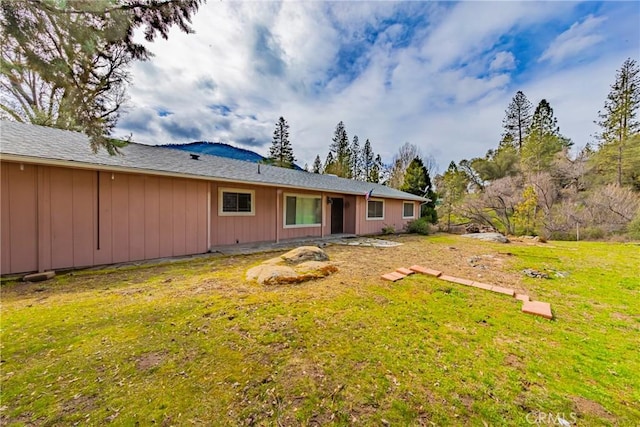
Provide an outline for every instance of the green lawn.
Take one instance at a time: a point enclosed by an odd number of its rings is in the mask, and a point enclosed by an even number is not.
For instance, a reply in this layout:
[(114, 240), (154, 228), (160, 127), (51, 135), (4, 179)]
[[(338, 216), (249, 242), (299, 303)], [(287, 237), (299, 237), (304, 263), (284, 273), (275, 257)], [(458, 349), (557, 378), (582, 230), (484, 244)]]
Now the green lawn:
[[(637, 244), (556, 242), (545, 245), (489, 244), (452, 236), (409, 238), (402, 247), (385, 249), (328, 247), (328, 254), (339, 263), (340, 273), (326, 279), (299, 285), (266, 288), (243, 281), (246, 269), (273, 255), (219, 257), (152, 267), (67, 274), (41, 284), (4, 283), (2, 287), (1, 357), (2, 396), (0, 418), (1, 425), (60, 425), (113, 423), (119, 425), (384, 425), (505, 425), (558, 424), (558, 416), (577, 425), (639, 425), (640, 419), (640, 248)], [(348, 276), (354, 258), (373, 265), (396, 251), (409, 251), (418, 259), (421, 253), (444, 253), (452, 244), (465, 250), (509, 254), (502, 270), (513, 275), (530, 294), (551, 303), (555, 318), (551, 321), (521, 313), (519, 300), (422, 276), (411, 276), (394, 284), (379, 280), (379, 271)], [(550, 272), (551, 280), (520, 278), (523, 267)]]

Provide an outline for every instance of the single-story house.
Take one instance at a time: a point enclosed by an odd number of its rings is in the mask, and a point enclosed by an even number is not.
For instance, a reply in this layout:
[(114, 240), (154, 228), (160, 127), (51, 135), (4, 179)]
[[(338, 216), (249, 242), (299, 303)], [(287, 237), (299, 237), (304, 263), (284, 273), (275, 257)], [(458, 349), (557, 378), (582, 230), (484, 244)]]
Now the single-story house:
[(215, 247), (253, 242), (274, 242), (303, 237), (324, 237), (335, 234), (365, 235), (379, 233), (387, 225), (401, 231), (406, 223), (418, 216), (423, 198), (381, 185), (207, 155), (197, 155), (179, 150), (133, 143), (122, 149), (122, 155), (111, 156), (103, 150), (93, 153), (86, 136), (80, 133), (8, 121), (0, 121), (1, 221), (1, 273), (6, 274), (63, 269), (204, 253)]

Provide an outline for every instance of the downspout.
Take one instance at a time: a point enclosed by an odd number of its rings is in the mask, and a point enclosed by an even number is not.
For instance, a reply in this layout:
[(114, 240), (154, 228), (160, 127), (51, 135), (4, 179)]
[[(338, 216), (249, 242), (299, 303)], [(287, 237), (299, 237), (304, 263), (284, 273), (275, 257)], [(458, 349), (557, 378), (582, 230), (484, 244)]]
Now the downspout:
[(280, 208), (280, 203), (279, 205), (280, 197), (281, 193), (282, 195), (282, 190), (278, 189), (276, 191), (276, 208), (275, 227), (275, 231), (276, 243), (280, 243), (279, 230), (279, 226)]
[(325, 206), (326, 202), (325, 199), (325, 195), (323, 191), (321, 194), (321, 223), (322, 221), (321, 228), (321, 236), (319, 237), (324, 238), (325, 236), (326, 216), (326, 211)]
[(212, 229), (211, 224), (211, 182), (208, 182), (207, 197), (207, 223), (206, 227), (207, 233), (207, 248), (206, 252), (210, 252), (211, 250), (211, 244), (212, 238), (211, 233)]

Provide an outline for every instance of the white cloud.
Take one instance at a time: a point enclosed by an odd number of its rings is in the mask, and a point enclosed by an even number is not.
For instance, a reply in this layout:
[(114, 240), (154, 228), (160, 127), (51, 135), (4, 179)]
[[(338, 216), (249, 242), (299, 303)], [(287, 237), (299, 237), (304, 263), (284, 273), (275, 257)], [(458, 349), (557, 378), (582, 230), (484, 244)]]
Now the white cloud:
[[(337, 122), (343, 120), (350, 137), (357, 133), (362, 143), (369, 137), (376, 152), (388, 162), (400, 146), (407, 141), (418, 145), (425, 155), (433, 154), (442, 169), (452, 160), (481, 156), (498, 143), (504, 110), (514, 93), (521, 88), (534, 103), (545, 96), (555, 109), (562, 132), (580, 144), (603, 100), (622, 54), (598, 56), (596, 61), (552, 74), (515, 74), (515, 56), (519, 65), (528, 59), (517, 48), (503, 41), (515, 32), (570, 12), (574, 6), (563, 3), (446, 3), (394, 2), (334, 3), (312, 2), (280, 3), (208, 2), (194, 18), (195, 36), (172, 31), (168, 40), (158, 40), (149, 47), (157, 55), (149, 62), (134, 65), (129, 113), (122, 116), (118, 129), (119, 135), (133, 133), (135, 141), (152, 144), (188, 142), (197, 139), (235, 143), (265, 154), (278, 116), (284, 116), (289, 121), (294, 153), (300, 164), (311, 163), (318, 153), (324, 161)], [(638, 42), (629, 43), (624, 54), (637, 49)], [(591, 89), (579, 91), (578, 82)]]
[(510, 52), (506, 51), (501, 51), (496, 54), (494, 58), (490, 64), (489, 68), (491, 71), (508, 70), (512, 70), (515, 66), (515, 59), (514, 55)]
[(557, 36), (541, 56), (539, 61), (548, 61), (552, 63), (558, 63), (568, 58), (577, 56), (585, 50), (596, 45), (605, 38), (597, 32), (602, 24), (606, 19), (605, 17), (596, 17), (589, 15), (581, 22), (575, 22), (568, 30)]

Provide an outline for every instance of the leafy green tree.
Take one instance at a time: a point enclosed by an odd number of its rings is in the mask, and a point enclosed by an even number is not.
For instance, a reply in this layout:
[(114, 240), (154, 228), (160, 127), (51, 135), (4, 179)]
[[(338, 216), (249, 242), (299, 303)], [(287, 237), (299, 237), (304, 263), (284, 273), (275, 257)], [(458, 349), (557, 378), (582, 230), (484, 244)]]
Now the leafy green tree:
[(503, 144), (496, 150), (489, 150), (484, 158), (474, 158), (469, 162), (472, 168), (483, 182), (490, 182), (508, 176), (513, 176), (519, 173), (518, 165), (519, 161), (518, 153), (515, 147), (509, 144)]
[(503, 140), (508, 143), (513, 144), (518, 151), (522, 149), (523, 143), (529, 131), (532, 119), (531, 109), (532, 105), (522, 91), (518, 91), (510, 103), (505, 113), (505, 117), (503, 121), (503, 127), (505, 132)]
[(279, 167), (290, 168), (294, 167), (295, 158), (294, 158), (292, 146), (289, 140), (289, 125), (283, 117), (280, 117), (275, 127), (273, 135), (269, 158), (270, 163)]
[(167, 39), (170, 27), (176, 25), (185, 32), (192, 32), (189, 26), (191, 18), (203, 0), (105, 0), (83, 1), (41, 0), (15, 0), (0, 2), (0, 24), (2, 28), (3, 40), (0, 56), (0, 110), (5, 118), (83, 132), (89, 136), (93, 150), (103, 147), (111, 154), (117, 153), (122, 143), (108, 137), (117, 122), (119, 111), (126, 100), (126, 87), (128, 80), (128, 67), (132, 60), (147, 60), (151, 54), (145, 46), (133, 40), (136, 29), (142, 29), (145, 39), (151, 42), (158, 34)]
[(525, 139), (521, 152), (521, 161), (524, 168), (527, 172), (537, 172), (548, 170), (557, 153), (571, 146), (571, 141), (561, 135), (557, 123), (557, 119), (554, 115), (553, 110), (546, 99), (542, 99), (538, 105), (532, 118), (531, 125), (529, 129), (529, 133)]
[(457, 204), (462, 201), (467, 191), (467, 187), (469, 180), (467, 174), (460, 170), (458, 168), (453, 160), (444, 174), (438, 177), (437, 182), (437, 191), (441, 204), (441, 208), (447, 219), (447, 228), (449, 231), (451, 224), (451, 218)]
[(615, 165), (615, 181), (618, 186), (628, 183), (638, 183), (637, 176), (640, 169), (640, 158), (637, 154), (640, 150), (638, 146), (640, 140), (637, 136), (640, 131), (640, 122), (637, 117), (637, 113), (640, 106), (640, 70), (636, 61), (628, 58), (617, 73), (613, 84), (605, 102), (604, 110), (598, 112), (600, 120), (596, 122), (602, 130), (598, 137), (600, 141), (600, 148), (596, 159), (601, 173), (611, 173), (611, 165)]
[(513, 219), (515, 226), (520, 228), (525, 235), (531, 235), (535, 233), (537, 214), (538, 196), (533, 186), (529, 185), (524, 188), (522, 195), (522, 200), (514, 207)]
[(434, 192), (429, 173), (423, 162), (419, 157), (415, 157), (410, 164), (405, 174), (404, 182), (400, 190), (423, 197), (429, 198), (429, 201), (423, 204), (421, 210), (421, 217), (426, 217), (429, 222), (435, 224), (437, 221), (437, 214), (435, 209), (435, 205), (437, 197)]
[(314, 161), (312, 168), (312, 172), (318, 174), (322, 173), (322, 163), (319, 155), (317, 155)]

